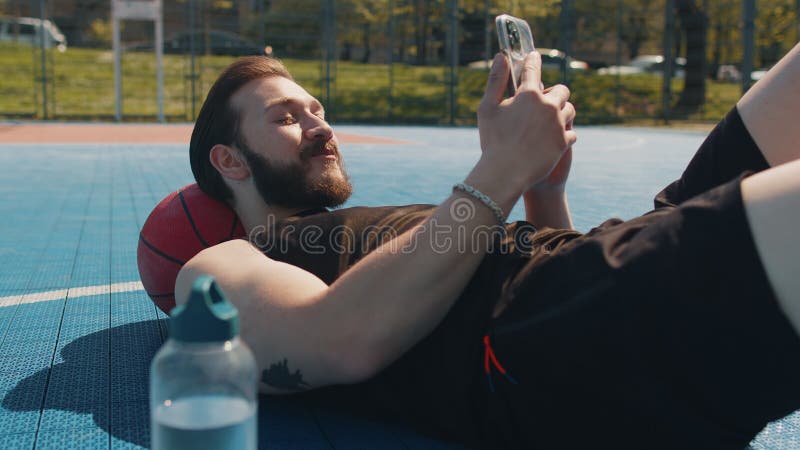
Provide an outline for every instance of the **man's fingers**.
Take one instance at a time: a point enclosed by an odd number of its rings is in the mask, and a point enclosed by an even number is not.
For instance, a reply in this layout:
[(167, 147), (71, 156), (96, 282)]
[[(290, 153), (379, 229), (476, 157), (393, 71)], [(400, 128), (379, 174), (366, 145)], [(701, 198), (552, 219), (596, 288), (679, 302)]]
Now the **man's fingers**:
[(549, 98), (553, 101), (562, 109), (564, 108), (571, 94), (569, 89), (564, 85), (559, 84), (548, 88), (544, 91), (545, 96)]
[(573, 146), (577, 140), (577, 133), (573, 130), (567, 130), (564, 135), (569, 147)]
[(541, 59), (541, 55), (535, 51), (526, 55), (523, 64), (521, 79), (520, 90), (541, 91), (541, 68), (542, 64)]
[(497, 105), (503, 100), (505, 91), (510, 73), (506, 56), (498, 52), (493, 59), (492, 66), (487, 81), (486, 89), (483, 98), (483, 102), (487, 102), (493, 105)]
[(564, 106), (561, 111), (566, 125), (565, 129), (570, 131), (573, 127), (573, 123), (576, 115), (576, 110), (574, 106), (571, 102), (566, 102)]

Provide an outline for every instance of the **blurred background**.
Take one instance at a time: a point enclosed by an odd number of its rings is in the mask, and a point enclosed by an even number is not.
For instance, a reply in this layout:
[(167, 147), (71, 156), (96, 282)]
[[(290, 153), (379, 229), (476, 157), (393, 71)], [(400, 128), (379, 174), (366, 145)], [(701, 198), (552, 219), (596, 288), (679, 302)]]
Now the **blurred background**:
[[(332, 121), (340, 123), (402, 123), (472, 125), (488, 71), (487, 61), (498, 50), (493, 17), (505, 12), (528, 20), (544, 60), (545, 84), (566, 83), (571, 87), (580, 123), (621, 123), (702, 122), (719, 120), (743, 92), (798, 41), (800, 0), (438, 0), (164, 0), (162, 7), (163, 21), (164, 121), (193, 121), (213, 80), (227, 64), (240, 55), (267, 54), (283, 60), (300, 84), (322, 100)], [(117, 116), (110, 0), (0, 0), (0, 119), (159, 121), (157, 94), (154, 22), (125, 19), (121, 24), (121, 115)]]

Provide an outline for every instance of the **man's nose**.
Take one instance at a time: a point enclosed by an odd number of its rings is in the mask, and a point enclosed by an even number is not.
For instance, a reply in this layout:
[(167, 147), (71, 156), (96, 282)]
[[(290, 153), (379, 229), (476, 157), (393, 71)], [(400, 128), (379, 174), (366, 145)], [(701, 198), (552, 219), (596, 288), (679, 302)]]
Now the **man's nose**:
[(313, 116), (310, 121), (308, 128), (304, 131), (305, 137), (309, 140), (323, 139), (325, 141), (330, 140), (333, 135), (333, 130), (326, 120), (316, 116)]

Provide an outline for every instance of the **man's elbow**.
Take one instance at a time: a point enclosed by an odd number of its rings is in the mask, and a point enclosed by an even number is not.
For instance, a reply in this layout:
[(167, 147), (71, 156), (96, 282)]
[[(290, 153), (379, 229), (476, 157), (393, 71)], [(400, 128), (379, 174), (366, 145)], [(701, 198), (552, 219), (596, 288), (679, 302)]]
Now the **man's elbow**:
[(183, 265), (178, 274), (175, 283), (174, 292), (176, 305), (181, 305), (187, 301), (191, 288), (191, 286), (195, 279), (202, 275), (190, 260), (190, 261)]
[(186, 302), (191, 291), (192, 285), (197, 278), (203, 275), (208, 275), (212, 276), (219, 281), (220, 276), (225, 274), (218, 266), (215, 252), (220, 251), (212, 247), (200, 252), (184, 264), (178, 273), (175, 283), (175, 294), (176, 306)]
[(337, 377), (340, 381), (336, 384), (354, 384), (366, 381), (376, 375), (379, 371), (379, 365), (372, 362), (365, 358), (360, 358), (355, 355), (353, 357), (345, 358), (341, 358), (336, 365)]
[[(245, 315), (244, 322), (256, 321), (246, 328), (252, 331), (264, 326), (282, 314), (288, 314), (280, 324), (271, 324), (282, 329), (288, 327), (280, 336), (291, 336), (290, 353), (298, 352), (305, 359), (312, 359), (317, 387), (334, 384), (352, 384), (364, 381), (374, 376), (385, 366), (383, 352), (368, 334), (369, 327), (359, 326), (340, 320), (345, 313), (313, 306), (325, 300), (314, 295), (290, 301), (286, 299), (267, 301), (267, 292), (282, 292), (259, 289), (247, 290), (253, 277), (262, 280), (268, 277), (259, 271), (243, 271), (241, 267), (249, 265), (243, 259), (251, 253), (241, 252), (233, 254), (225, 252), (243, 250), (234, 243), (219, 245), (202, 251), (183, 266), (177, 278), (175, 289), (177, 303), (181, 304), (187, 300), (192, 284), (197, 277), (203, 275), (214, 276), (222, 288), (227, 290), (231, 300)], [(264, 294), (263, 302), (241, 302), (243, 298), (257, 298)], [(257, 303), (263, 306), (272, 305), (273, 309), (248, 310)], [(258, 318), (259, 314), (265, 314), (270, 311), (269, 315)], [(229, 264), (235, 260), (238, 264)]]
[(331, 360), (330, 364), (334, 369), (339, 380), (339, 384), (353, 384), (365, 381), (375, 376), (382, 370), (385, 365), (384, 360), (378, 352), (372, 349), (365, 338), (353, 337), (337, 344), (338, 349), (332, 349), (327, 353)]

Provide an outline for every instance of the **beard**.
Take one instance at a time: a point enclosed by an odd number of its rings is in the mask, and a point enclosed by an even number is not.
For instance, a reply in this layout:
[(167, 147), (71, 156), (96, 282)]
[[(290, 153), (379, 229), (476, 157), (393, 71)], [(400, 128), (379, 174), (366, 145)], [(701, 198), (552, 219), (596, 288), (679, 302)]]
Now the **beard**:
[[(315, 208), (340, 206), (352, 195), (352, 185), (345, 170), (335, 142), (331, 141), (316, 140), (300, 149), (298, 161), (283, 165), (275, 164), (253, 150), (238, 135), (235, 144), (245, 156), (258, 192), (265, 204), (291, 208)], [(324, 149), (333, 150), (337, 157), (335, 163), (338, 167), (339, 174), (325, 169), (317, 180), (310, 179), (309, 174), (312, 168), (311, 158), (322, 153)]]

